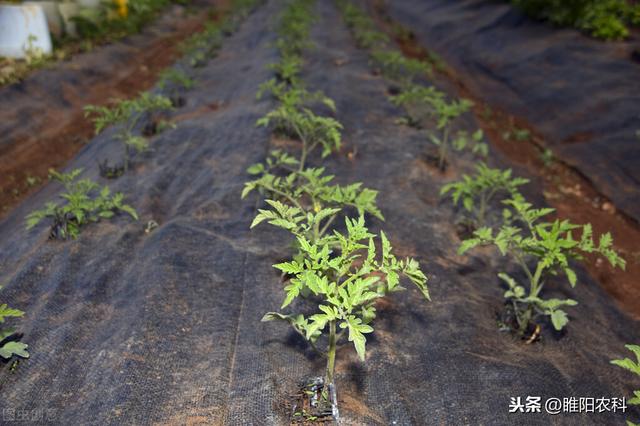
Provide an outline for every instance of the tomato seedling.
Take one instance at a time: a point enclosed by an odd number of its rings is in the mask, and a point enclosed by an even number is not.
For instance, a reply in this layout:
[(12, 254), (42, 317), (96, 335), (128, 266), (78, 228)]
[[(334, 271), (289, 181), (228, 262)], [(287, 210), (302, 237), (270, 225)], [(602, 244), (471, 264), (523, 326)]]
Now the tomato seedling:
[(473, 104), (472, 102), (466, 99), (452, 100), (448, 102), (445, 98), (434, 97), (430, 99), (436, 121), (437, 132), (430, 133), (429, 137), (432, 143), (438, 146), (438, 167), (442, 170), (444, 170), (448, 161), (448, 154), (450, 150), (461, 151), (468, 148), (474, 153), (480, 154), (486, 156), (488, 152), (488, 147), (483, 141), (484, 136), (482, 130), (478, 130), (470, 135), (465, 131), (459, 131), (453, 134), (452, 127), (455, 120), (463, 114), (469, 111)]
[(208, 22), (202, 31), (196, 33), (187, 39), (180, 43), (179, 48), (182, 54), (188, 57), (190, 67), (197, 68), (204, 66), (210, 58), (215, 57), (222, 44), (222, 33), (220, 25), (214, 22)]
[(190, 90), (195, 85), (195, 81), (183, 71), (175, 68), (168, 68), (163, 70), (160, 76), (158, 87), (170, 97), (173, 107), (179, 107), (184, 105), (184, 99), (180, 97), (180, 89)]
[(380, 48), (388, 44), (391, 41), (387, 35), (377, 30), (374, 21), (357, 7), (347, 0), (338, 0), (337, 4), (343, 16), (348, 28), (351, 29), (357, 45), (361, 48), (367, 49), (376, 48)]
[(277, 81), (283, 82), (294, 87), (300, 85), (299, 75), (302, 69), (303, 62), (301, 57), (298, 55), (284, 55), (279, 62), (269, 65), (269, 67), (275, 74)]
[[(269, 93), (280, 103), (280, 107), (287, 110), (299, 109), (316, 104), (324, 105), (335, 113), (335, 104), (333, 100), (324, 95), (321, 91), (311, 92), (307, 90), (299, 80), (295, 80), (293, 84), (283, 81), (281, 81), (276, 78), (273, 78), (261, 84), (257, 93), (257, 99), (261, 99), (265, 93)], [(291, 76), (292, 80), (295, 77)]]
[(430, 74), (432, 70), (430, 64), (426, 62), (412, 58), (408, 58), (400, 52), (396, 50), (377, 49), (372, 51), (371, 56), (374, 63), (381, 67), (382, 74), (392, 80), (399, 82), (407, 82), (407, 86), (412, 83), (416, 78)]
[(458, 118), (463, 114), (469, 111), (473, 103), (467, 99), (453, 100), (448, 100), (444, 93), (431, 86), (425, 86), (413, 84), (409, 84), (398, 94), (391, 97), (391, 102), (404, 108), (407, 114), (407, 123), (415, 127), (422, 128), (428, 127), (428, 123), (431, 119), (435, 119), (436, 131), (428, 131), (427, 135), (430, 141), (438, 147), (438, 167), (444, 171), (448, 162), (449, 151), (454, 150), (459, 152), (468, 149), (475, 154), (486, 156), (488, 152), (488, 145), (483, 142), (484, 136), (482, 130), (478, 130), (470, 134), (466, 131), (460, 130), (454, 133), (452, 128)]
[(109, 187), (105, 186), (99, 191), (99, 185), (88, 179), (77, 180), (83, 169), (75, 169), (68, 173), (60, 173), (50, 169), (50, 178), (62, 183), (66, 191), (59, 196), (65, 201), (62, 205), (54, 202), (48, 202), (43, 209), (32, 212), (26, 218), (26, 225), (27, 229), (33, 228), (45, 218), (50, 218), (52, 222), (50, 239), (75, 239), (79, 235), (81, 227), (91, 222), (96, 222), (103, 218), (110, 218), (120, 211), (127, 213), (134, 219), (139, 219), (136, 211), (130, 206), (124, 203), (124, 197), (122, 193), (111, 194)]
[(465, 210), (472, 216), (471, 220), (476, 227), (480, 227), (485, 226), (486, 220), (487, 210), (492, 200), (497, 196), (503, 194), (507, 198), (512, 198), (518, 195), (518, 187), (529, 182), (526, 178), (512, 177), (512, 173), (511, 169), (502, 170), (489, 168), (485, 163), (481, 162), (476, 167), (476, 173), (473, 175), (463, 175), (461, 180), (444, 185), (441, 189), (440, 195), (450, 195), (455, 205), (457, 205), (461, 202)]
[(331, 152), (340, 148), (341, 144), (341, 135), (342, 125), (336, 120), (330, 117), (325, 117), (317, 115), (308, 108), (289, 108), (283, 104), (263, 117), (258, 120), (257, 125), (262, 126), (270, 126), (275, 130), (288, 136), (297, 138), (302, 144), (302, 149), (299, 164), (299, 171), (302, 171), (306, 162), (307, 156), (320, 146), (322, 149), (321, 154), (322, 158), (328, 156)]
[(185, 89), (191, 89), (195, 85), (195, 81), (184, 72), (184, 71), (173, 68), (167, 68), (160, 73), (160, 77), (158, 85), (160, 89), (166, 89), (169, 87), (181, 87)]
[[(346, 332), (349, 343), (353, 342), (356, 351), (361, 360), (365, 360), (366, 342), (365, 334), (375, 331), (371, 325), (376, 316), (375, 302), (389, 293), (403, 289), (399, 284), (401, 274), (415, 284), (424, 297), (429, 301), (429, 293), (426, 285), (427, 279), (415, 259), (398, 260), (392, 253), (392, 248), (384, 232), (380, 233), (381, 252), (379, 256), (374, 243), (377, 235), (369, 233), (363, 219), (362, 215), (357, 219), (345, 218), (346, 233), (333, 232), (339, 248), (334, 249), (325, 239), (314, 244), (302, 236), (296, 236), (303, 255), (301, 261), (296, 259), (273, 266), (292, 277), (285, 288), (286, 295), (280, 309), (285, 309), (301, 295), (312, 295), (319, 303), (315, 314), (306, 316), (302, 314), (285, 314), (271, 311), (263, 316), (263, 321), (281, 320), (288, 323), (317, 350), (327, 357), (323, 395), (327, 394), (328, 388), (334, 381), (336, 348)], [(319, 350), (317, 343), (324, 332), (328, 339), (326, 351)]]
[(99, 135), (108, 125), (120, 125), (115, 137), (123, 143), (125, 150), (123, 168), (126, 173), (128, 169), (131, 151), (132, 149), (139, 153), (149, 148), (145, 138), (134, 134), (135, 128), (141, 118), (147, 113), (155, 111), (172, 109), (172, 103), (170, 99), (161, 95), (155, 95), (148, 92), (143, 92), (139, 97), (129, 100), (112, 101), (112, 106), (101, 106), (89, 105), (84, 107), (86, 117), (90, 117), (95, 126), (95, 133)]
[[(540, 220), (555, 211), (551, 208), (535, 209), (520, 196), (503, 202), (511, 209), (506, 211), (508, 219), (495, 235), (491, 228), (485, 227), (474, 231), (474, 237), (463, 241), (459, 249), (460, 255), (478, 245), (494, 245), (502, 255), (511, 257), (521, 269), (525, 276), (524, 282), (503, 272), (497, 275), (509, 286), (504, 296), (512, 307), (517, 325), (515, 329), (520, 335), (524, 334), (531, 323), (540, 315), (549, 317), (555, 330), (560, 331), (568, 322), (568, 316), (562, 307), (578, 305), (574, 299), (542, 299), (542, 291), (550, 276), (564, 275), (574, 288), (578, 280), (576, 274), (569, 264), (569, 260), (583, 260), (586, 253), (597, 253), (606, 258), (613, 267), (625, 268), (626, 261), (619, 256), (612, 247), (613, 242), (610, 233), (601, 234), (598, 246), (594, 242), (591, 224), (581, 226), (572, 224), (567, 220), (556, 220), (550, 223)], [(573, 232), (581, 231), (581, 237), (577, 240), (573, 238)], [(530, 266), (529, 260), (533, 260), (534, 267)]]
[(311, 26), (315, 20), (313, 12), (313, 8), (315, 4), (315, 0), (298, 0), (289, 3), (280, 16), (280, 22), (277, 30), (279, 37), (276, 41), (276, 46), (283, 57), (292, 55), (296, 56), (301, 54), (303, 51), (311, 46), (309, 35)]
[(406, 57), (400, 52), (393, 50), (375, 50), (371, 53), (371, 57), (374, 63), (380, 68), (381, 74), (390, 80), (396, 83), (401, 87), (407, 87), (414, 83), (417, 78), (426, 76), (431, 74), (432, 69), (429, 63), (416, 59)]
[[(16, 329), (9, 327), (4, 328), (0, 328), (0, 357), (7, 360), (15, 356), (24, 358), (28, 358), (29, 354), (27, 350), (28, 346), (27, 344), (20, 342), (16, 340)], [(0, 304), (0, 324), (3, 324), (7, 318), (16, 317), (22, 317), (25, 312), (8, 307), (5, 303)]]
[[(614, 360), (610, 361), (611, 363), (627, 370), (631, 372), (636, 375), (640, 376), (640, 346), (636, 345), (624, 345), (629, 350), (635, 355), (636, 359), (635, 361), (629, 358), (619, 359)], [(640, 390), (635, 390), (633, 398), (628, 399), (627, 403), (631, 405), (640, 405)], [(640, 425), (627, 420), (627, 426), (640, 426)]]
[(442, 102), (446, 99), (446, 94), (432, 86), (426, 86), (413, 84), (407, 87), (398, 94), (390, 97), (391, 102), (396, 106), (403, 107), (406, 112), (407, 116), (406, 120), (409, 125), (420, 128), (434, 115), (435, 111), (433, 105), (437, 102)]
[[(307, 168), (301, 171), (296, 170), (297, 160), (280, 151), (274, 151), (264, 164), (260, 163), (250, 167), (248, 173), (259, 175), (258, 179), (246, 183), (242, 195), (244, 199), (252, 190), (258, 190), (266, 196), (270, 209), (259, 209), (257, 215), (251, 225), (251, 229), (264, 221), (288, 231), (297, 237), (303, 237), (316, 244), (321, 240), (339, 214), (347, 208), (356, 209), (360, 215), (370, 214), (382, 220), (385, 219), (376, 204), (377, 191), (367, 188), (363, 188), (361, 183), (354, 183), (346, 186), (331, 184), (334, 176), (324, 174), (324, 168)], [(294, 167), (288, 175), (281, 177), (271, 172), (278, 168), (285, 168)], [(330, 234), (327, 241), (333, 241)]]

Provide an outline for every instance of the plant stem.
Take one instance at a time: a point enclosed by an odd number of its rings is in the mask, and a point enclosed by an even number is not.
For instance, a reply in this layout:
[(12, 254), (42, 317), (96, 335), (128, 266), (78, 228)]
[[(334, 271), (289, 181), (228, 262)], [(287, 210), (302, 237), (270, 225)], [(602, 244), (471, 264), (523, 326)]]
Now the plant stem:
[(304, 133), (300, 127), (293, 121), (291, 124), (298, 136), (298, 137), (302, 143), (302, 151), (300, 159), (299, 164), (298, 172), (303, 172), (308, 152), (308, 143)]
[(484, 191), (481, 195), (480, 200), (480, 206), (478, 212), (478, 223), (480, 227), (483, 227), (485, 223), (485, 212), (487, 203), (487, 199), (485, 194)]
[(449, 130), (446, 126), (443, 132), (443, 139), (442, 139), (439, 151), (439, 159), (438, 166), (441, 171), (444, 171), (444, 167), (446, 158), (447, 151), (448, 137)]
[(305, 141), (303, 139), (303, 144), (301, 156), (299, 164), (299, 167), (298, 172), (302, 172), (304, 170), (304, 166), (306, 161), (307, 153), (307, 145)]
[(324, 235), (328, 228), (334, 220), (336, 217), (336, 215), (334, 215), (326, 221), (324, 226), (321, 229), (319, 233), (319, 237), (320, 236)]
[(298, 208), (303, 211), (305, 211), (304, 210), (302, 206), (299, 202), (289, 195), (269, 185), (264, 185), (264, 188), (268, 191), (270, 191), (287, 199), (288, 200)]
[[(542, 285), (540, 285), (540, 280), (544, 267), (540, 260), (537, 264), (535, 272), (532, 278), (529, 273), (530, 281), (530, 292), (529, 297), (537, 297), (542, 288)], [(527, 307), (522, 317), (522, 323), (520, 323), (520, 334), (524, 334), (525, 331), (528, 324), (531, 320), (533, 316), (534, 310), (534, 302), (527, 303)]]
[(478, 215), (478, 220), (481, 227), (485, 225), (485, 221), (486, 211), (490, 201), (496, 193), (496, 189), (494, 187), (488, 194), (484, 191), (482, 192), (480, 202), (480, 207)]
[(519, 334), (523, 336), (526, 331), (527, 327), (532, 318), (533, 312), (533, 306), (530, 304), (528, 304), (526, 309), (522, 315), (522, 317), (518, 319), (519, 315), (518, 314), (516, 310), (516, 317), (518, 320), (519, 326)]
[(329, 321), (329, 341), (327, 355), (327, 366), (326, 370), (324, 383), (323, 394), (328, 398), (329, 385), (333, 383), (334, 377), (336, 346), (337, 339), (336, 338), (336, 324), (335, 320)]
[(544, 268), (541, 261), (539, 261), (537, 265), (536, 270), (533, 277), (531, 281), (531, 288), (530, 295), (533, 297), (537, 297), (541, 289), (541, 286), (539, 286), (540, 279)]
[(533, 283), (533, 276), (530, 271), (524, 260), (520, 255), (516, 254), (514, 256), (516, 260), (523, 270), (527, 276), (531, 284), (532, 281)]
[(313, 242), (315, 245), (319, 239), (320, 235), (319, 222), (316, 220), (313, 225)]
[(124, 172), (126, 173), (128, 170), (128, 165), (130, 153), (129, 145), (125, 142), (125, 147), (124, 166)]

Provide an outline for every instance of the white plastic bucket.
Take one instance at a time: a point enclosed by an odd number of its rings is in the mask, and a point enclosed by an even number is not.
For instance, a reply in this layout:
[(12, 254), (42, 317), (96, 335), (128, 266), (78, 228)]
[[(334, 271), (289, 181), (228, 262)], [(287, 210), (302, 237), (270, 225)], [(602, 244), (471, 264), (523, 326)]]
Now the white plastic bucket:
[(0, 4), (0, 56), (15, 58), (25, 58), (27, 50), (30, 48), (38, 50), (45, 54), (50, 54), (52, 51), (52, 45), (45, 14), (39, 5), (4, 5)]
[(32, 4), (41, 6), (46, 17), (49, 30), (52, 35), (56, 37), (60, 37), (63, 32), (63, 25), (62, 18), (58, 9), (58, 3), (55, 1), (50, 1), (46, 0), (42, 1), (38, 0), (29, 0), (24, 2), (25, 5), (29, 5)]

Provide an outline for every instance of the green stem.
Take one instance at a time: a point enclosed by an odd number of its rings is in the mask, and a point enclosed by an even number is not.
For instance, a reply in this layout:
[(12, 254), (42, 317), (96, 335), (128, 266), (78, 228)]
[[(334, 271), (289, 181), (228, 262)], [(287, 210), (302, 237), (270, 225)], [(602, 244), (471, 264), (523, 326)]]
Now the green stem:
[(532, 281), (533, 283), (533, 276), (530, 271), (524, 260), (520, 255), (517, 254), (514, 256), (517, 262), (521, 267), (527, 276), (531, 284)]
[(303, 139), (303, 144), (301, 156), (299, 165), (298, 172), (302, 172), (304, 170), (304, 166), (306, 161), (307, 153), (307, 145), (305, 141)]
[(308, 153), (308, 143), (303, 131), (294, 121), (291, 124), (299, 138), (302, 143), (302, 151), (299, 163), (298, 172), (303, 172), (305, 164)]
[[(538, 297), (539, 294), (543, 286), (540, 282), (541, 275), (544, 269), (542, 262), (538, 262), (534, 276), (533, 274), (532, 278), (529, 272), (530, 280), (530, 292), (529, 297)], [(522, 317), (522, 321), (519, 321), (520, 334), (524, 334), (527, 326), (533, 317), (534, 313), (534, 302), (529, 302), (525, 311)], [(516, 317), (518, 317), (517, 312), (516, 313)]]
[(145, 111), (142, 111), (137, 114), (132, 114), (133, 119), (131, 120), (127, 130), (127, 133), (130, 134), (132, 133), (136, 125), (144, 112)]
[(540, 285), (540, 280), (542, 273), (544, 269), (542, 262), (539, 261), (537, 265), (536, 270), (533, 277), (531, 281), (531, 288), (530, 295), (533, 297), (537, 297), (539, 293), (542, 288), (542, 285)]
[(484, 226), (485, 222), (485, 214), (487, 202), (486, 196), (484, 192), (483, 192), (480, 199), (480, 205), (478, 213), (478, 223), (480, 227)]
[(295, 199), (289, 195), (268, 185), (263, 185), (263, 186), (266, 190), (283, 197), (290, 201), (291, 203), (301, 210), (304, 211), (304, 210), (301, 204)]
[(130, 154), (130, 150), (129, 145), (125, 143), (125, 147), (124, 166), (124, 172), (127, 172), (128, 170), (129, 158)]
[(321, 229), (320, 232), (320, 236), (324, 235), (328, 228), (334, 220), (336, 217), (336, 215), (334, 215), (330, 217), (325, 224)]
[(519, 330), (520, 335), (523, 335), (526, 331), (526, 329), (528, 325), (532, 318), (533, 312), (533, 306), (529, 303), (521, 318), (520, 317), (516, 310), (516, 319), (518, 320)]
[(448, 138), (449, 130), (446, 126), (443, 132), (443, 139), (442, 139), (439, 151), (439, 159), (438, 166), (441, 171), (444, 171), (444, 166), (446, 158), (447, 150)]
[(313, 242), (315, 245), (319, 239), (320, 235), (319, 222), (316, 220), (313, 225)]
[(478, 217), (479, 222), (480, 226), (484, 226), (486, 218), (485, 219), (487, 209), (490, 201), (496, 193), (496, 189), (492, 189), (487, 195), (483, 190), (481, 197), (480, 204), (480, 209)]
[(334, 379), (335, 362), (336, 346), (337, 341), (336, 336), (336, 320), (329, 321), (329, 341), (327, 355), (327, 364), (324, 383), (323, 395), (328, 396), (329, 385), (333, 383)]

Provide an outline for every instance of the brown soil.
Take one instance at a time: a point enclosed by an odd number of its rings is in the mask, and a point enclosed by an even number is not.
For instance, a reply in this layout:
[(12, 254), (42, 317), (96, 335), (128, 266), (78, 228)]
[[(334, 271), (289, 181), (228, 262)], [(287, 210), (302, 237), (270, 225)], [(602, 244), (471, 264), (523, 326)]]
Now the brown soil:
[[(126, 65), (113, 69), (110, 78), (97, 81), (78, 81), (72, 86), (64, 86), (65, 100), (69, 103), (63, 108), (53, 108), (47, 102), (47, 93), (30, 105), (31, 117), (17, 116), (15, 110), (8, 106), (1, 108), (0, 119), (16, 122), (27, 119), (31, 125), (13, 143), (0, 149), (0, 219), (27, 196), (46, 182), (49, 168), (60, 169), (71, 159), (93, 135), (93, 125), (83, 116), (83, 107), (88, 104), (102, 105), (112, 98), (130, 98), (154, 85), (160, 72), (176, 60), (180, 54), (177, 47), (180, 42), (201, 29), (207, 20), (220, 18), (228, 9), (228, 0), (212, 0), (206, 8), (216, 8), (212, 18), (205, 13), (185, 15), (176, 14), (174, 8), (158, 19), (169, 19), (175, 31), (162, 33), (156, 30), (154, 36), (131, 38), (119, 43), (127, 43), (129, 57)], [(90, 70), (96, 63), (85, 59), (95, 51), (76, 55), (68, 61), (56, 63), (53, 67), (74, 72)], [(155, 24), (150, 24), (152, 30)]]
[[(473, 93), (466, 82), (469, 77), (458, 74), (450, 67), (438, 61), (436, 68), (436, 77), (442, 79), (456, 88), (459, 96), (474, 101), (474, 116), (493, 147), (506, 157), (510, 162), (526, 169), (529, 174), (540, 179), (543, 194), (548, 204), (557, 210), (557, 216), (569, 219), (575, 223), (592, 223), (595, 235), (611, 231), (616, 246), (627, 261), (626, 270), (613, 269), (604, 259), (592, 256), (584, 263), (588, 271), (618, 303), (625, 310), (635, 318), (640, 319), (640, 265), (640, 225), (616, 209), (612, 202), (597, 191), (588, 178), (569, 165), (554, 159), (544, 161), (542, 155), (548, 145), (538, 131), (525, 120), (510, 113), (493, 107), (483, 101), (482, 93)], [(418, 43), (414, 35), (389, 18), (384, 0), (372, 0), (374, 17), (382, 29), (395, 40), (403, 53), (410, 57), (433, 61), (433, 55)], [(518, 130), (526, 130), (529, 137), (518, 140), (513, 133)], [(590, 135), (576, 135), (574, 142), (578, 142)]]

